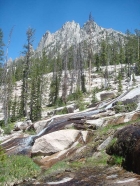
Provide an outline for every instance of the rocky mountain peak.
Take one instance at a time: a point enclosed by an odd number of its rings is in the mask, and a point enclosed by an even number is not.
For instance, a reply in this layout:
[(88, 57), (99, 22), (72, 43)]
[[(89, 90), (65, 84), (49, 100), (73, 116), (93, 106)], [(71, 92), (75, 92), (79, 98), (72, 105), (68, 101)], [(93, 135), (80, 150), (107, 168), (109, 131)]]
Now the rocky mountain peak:
[(68, 22), (67, 22), (62, 26), (63, 27), (54, 33), (51, 33), (48, 31), (44, 34), (40, 42), (36, 51), (37, 54), (38, 52), (38, 56), (44, 50), (45, 50), (47, 54), (57, 48), (57, 51), (61, 54), (67, 49), (72, 46), (76, 45), (81, 42), (86, 41), (88, 45), (91, 40), (92, 42), (92, 48), (94, 48), (94, 51), (97, 52), (96, 49), (99, 47), (94, 47), (100, 44), (99, 43), (107, 38), (108, 38), (110, 42), (114, 40), (117, 41), (123, 40), (124, 36), (125, 35), (121, 33), (112, 29), (107, 29), (103, 28), (96, 23), (95, 21), (91, 21), (89, 20), (82, 26), (84, 27), (80, 27), (79, 23), (74, 22), (76, 21)]

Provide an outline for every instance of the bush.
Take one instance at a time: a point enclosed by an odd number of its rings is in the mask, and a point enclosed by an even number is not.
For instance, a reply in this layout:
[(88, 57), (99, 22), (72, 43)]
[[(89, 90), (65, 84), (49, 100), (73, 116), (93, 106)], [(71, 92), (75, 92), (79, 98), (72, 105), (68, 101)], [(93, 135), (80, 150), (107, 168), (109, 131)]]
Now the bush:
[(67, 99), (68, 101), (81, 100), (83, 99), (83, 93), (78, 87), (75, 92), (69, 95)]
[(65, 105), (61, 97), (58, 97), (55, 104), (56, 107), (60, 107)]
[(61, 111), (57, 111), (56, 114), (60, 115), (65, 114), (69, 113), (68, 112), (67, 108), (65, 106)]
[(4, 120), (0, 120), (0, 125), (1, 127), (4, 126)]
[(136, 109), (137, 108), (137, 104), (135, 102), (124, 104), (122, 102), (118, 102), (115, 106), (114, 108), (116, 113), (125, 112), (130, 112)]
[(5, 127), (4, 130), (4, 134), (11, 134), (11, 127), (9, 125)]
[(113, 165), (117, 165), (121, 166), (125, 159), (121, 156), (114, 155), (112, 156), (111, 157), (108, 161), (108, 164)]
[(9, 157), (5, 155), (5, 157), (4, 159), (0, 159), (0, 183), (5, 183), (13, 181), (21, 181), (25, 179), (29, 179), (29, 178), (37, 176), (40, 172), (40, 168), (32, 161), (32, 159), (26, 156), (14, 156), (14, 155)]
[(76, 103), (80, 111), (82, 111), (86, 109), (86, 104), (82, 102), (79, 101)]
[(99, 91), (99, 89), (97, 87), (93, 89), (92, 92), (92, 101), (91, 101), (93, 104), (99, 101), (98, 100), (96, 97), (96, 93), (100, 92)]

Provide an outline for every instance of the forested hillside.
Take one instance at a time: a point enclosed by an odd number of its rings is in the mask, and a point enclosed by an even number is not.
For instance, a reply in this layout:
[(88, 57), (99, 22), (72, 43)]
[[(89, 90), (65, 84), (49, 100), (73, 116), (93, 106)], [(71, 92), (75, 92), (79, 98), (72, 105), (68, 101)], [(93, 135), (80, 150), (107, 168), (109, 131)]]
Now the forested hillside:
[(131, 33), (128, 29), (125, 34), (111, 29), (106, 29), (97, 25), (90, 14), (89, 19), (82, 28), (75, 21), (65, 23), (62, 28), (54, 33), (46, 32), (42, 37), (36, 49), (33, 48), (36, 33), (35, 28), (28, 28), (26, 32), (26, 43), (23, 47), (22, 54), (13, 60), (8, 58), (8, 51), (10, 47), (13, 29), (10, 30), (8, 43), (6, 46), (6, 53), (4, 53), (3, 32), (0, 28), (0, 138), (0, 184), (12, 186), (17, 185), (62, 185), (71, 186), (82, 185), (97, 186), (102, 185), (106, 186), (110, 185), (114, 186), (119, 185), (138, 185), (140, 180), (139, 173), (140, 175), (140, 147), (139, 143), (140, 139), (140, 36), (140, 30), (136, 29)]
[[(91, 93), (95, 89), (92, 84), (94, 73), (99, 73), (105, 80), (98, 88), (108, 89), (110, 79), (113, 73), (113, 78), (119, 81), (122, 79), (122, 76), (130, 77), (132, 73), (139, 74), (140, 72), (139, 57), (139, 30), (135, 30), (134, 35), (127, 30), (125, 35), (110, 29), (104, 29), (95, 23), (91, 15), (90, 14), (88, 22), (82, 28), (74, 22), (68, 22), (58, 31), (52, 35), (47, 32), (42, 38), (36, 51), (32, 47), (35, 36), (35, 31), (33, 28), (29, 28), (26, 33), (27, 42), (23, 47), (22, 56), (11, 62), (5, 59), (3, 51), (3, 33), (1, 29), (1, 69), (0, 73), (1, 79), (1, 103), (3, 103), (3, 110), (6, 126), (10, 121), (14, 121), (22, 117), (27, 117), (34, 121), (41, 119), (41, 114), (42, 106), (44, 103), (42, 93), (46, 92), (46, 101), (45, 105), (62, 105), (67, 103), (69, 97), (74, 97), (71, 99), (77, 99), (75, 94), (79, 94)], [(19, 80), (21, 83), (21, 94), (13, 94), (13, 93)], [(116, 65), (120, 65), (125, 64), (125, 67), (121, 67), (120, 73), (116, 72)], [(108, 71), (108, 66), (115, 65), (111, 72)], [(9, 43), (12, 36), (12, 32), (9, 36)], [(45, 85), (45, 84), (49, 85), (48, 90)], [(10, 44), (6, 47), (10, 47)], [(50, 74), (48, 78), (48, 74)], [(120, 86), (121, 88), (121, 81)]]

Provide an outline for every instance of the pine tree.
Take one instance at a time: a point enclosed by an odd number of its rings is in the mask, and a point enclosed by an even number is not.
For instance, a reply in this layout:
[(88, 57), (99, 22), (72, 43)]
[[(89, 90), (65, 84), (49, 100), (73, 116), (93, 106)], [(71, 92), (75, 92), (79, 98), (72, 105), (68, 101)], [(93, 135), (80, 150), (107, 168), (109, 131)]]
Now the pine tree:
[(4, 119), (5, 127), (8, 123), (10, 118), (10, 113), (11, 101), (12, 85), (12, 65), (8, 65), (8, 52), (10, 44), (12, 34), (13, 30), (13, 27), (10, 32), (9, 37), (8, 43), (6, 47), (7, 48), (6, 53), (5, 62), (3, 66), (2, 81), (3, 87), (3, 91), (2, 95), (3, 99), (3, 105)]
[(23, 53), (24, 53), (25, 56), (24, 61), (23, 73), (23, 77), (22, 92), (21, 97), (20, 112), (21, 116), (27, 117), (28, 113), (27, 112), (27, 102), (29, 95), (28, 96), (29, 87), (28, 82), (30, 67), (31, 58), (32, 54), (31, 48), (34, 40), (34, 36), (35, 30), (31, 28), (28, 28), (28, 29), (26, 33), (27, 39), (27, 43), (28, 44), (24, 45), (24, 49), (25, 49)]
[(12, 103), (11, 104), (11, 115), (10, 120), (11, 122), (15, 122), (17, 118), (17, 109), (16, 111), (17, 107), (17, 98), (16, 95)]
[(39, 121), (37, 120), (41, 119), (41, 113), (42, 97), (42, 86), (43, 78), (42, 63), (39, 63), (38, 59), (34, 59), (32, 63), (32, 66), (30, 74), (31, 81), (30, 86), (31, 86), (30, 97), (30, 119), (33, 121)]
[(68, 54), (67, 39), (67, 33), (66, 35), (66, 42), (65, 49), (65, 53), (63, 61), (63, 64), (64, 72), (62, 84), (62, 97), (61, 97), (64, 104), (66, 104), (67, 100), (67, 94), (68, 86), (67, 81), (68, 83), (67, 79), (68, 81)]
[(97, 52), (95, 55), (95, 61), (96, 71), (99, 72), (100, 70), (100, 61), (99, 54)]
[(119, 55), (119, 62), (121, 65), (121, 73), (123, 71), (122, 64), (126, 63), (125, 62), (125, 54), (124, 49), (121, 45)]
[(101, 50), (100, 59), (100, 63), (102, 66), (106, 66), (107, 64), (107, 46), (106, 41), (102, 41), (101, 44)]
[(89, 52), (88, 50), (89, 54), (89, 66), (88, 64), (89, 72), (89, 93), (91, 90), (91, 70), (92, 66), (91, 65), (92, 61), (91, 63), (92, 59), (92, 29), (94, 21), (92, 17), (92, 15), (90, 12), (89, 17), (89, 43), (90, 41), (89, 48)]
[(137, 57), (135, 58), (137, 58), (136, 62), (137, 70), (137, 74), (140, 74), (140, 30), (136, 29), (135, 28), (136, 38), (137, 43), (136, 47), (137, 45), (136, 49), (137, 53)]
[(52, 61), (54, 62), (53, 75), (52, 80), (50, 86), (49, 101), (50, 104), (55, 105), (57, 104), (59, 98), (59, 94), (60, 84), (62, 73), (62, 61), (59, 55), (59, 53), (57, 57), (57, 58)]

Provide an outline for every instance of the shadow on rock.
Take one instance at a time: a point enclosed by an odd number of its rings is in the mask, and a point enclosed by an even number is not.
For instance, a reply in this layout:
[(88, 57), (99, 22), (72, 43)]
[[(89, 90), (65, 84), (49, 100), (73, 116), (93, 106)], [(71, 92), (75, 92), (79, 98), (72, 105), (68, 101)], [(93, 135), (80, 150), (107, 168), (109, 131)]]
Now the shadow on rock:
[(134, 173), (140, 174), (140, 123), (135, 123), (137, 124), (127, 126), (122, 129), (118, 131), (114, 134), (114, 139), (113, 137), (114, 142), (112, 141), (106, 150), (107, 154), (111, 155), (115, 155), (120, 156), (124, 158), (124, 163), (123, 161), (122, 165), (126, 170), (136, 172)]

